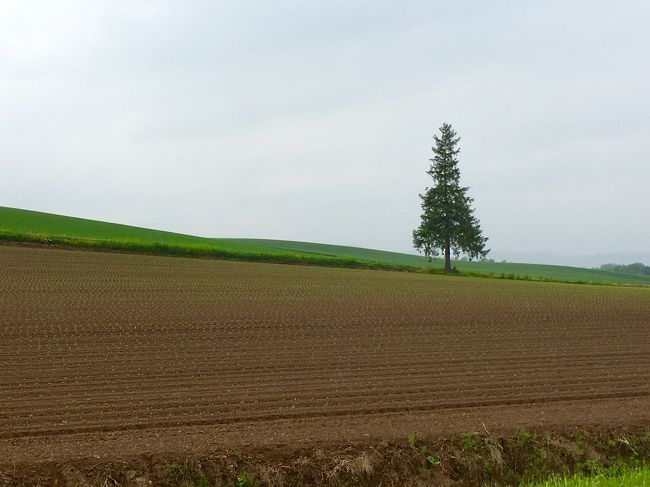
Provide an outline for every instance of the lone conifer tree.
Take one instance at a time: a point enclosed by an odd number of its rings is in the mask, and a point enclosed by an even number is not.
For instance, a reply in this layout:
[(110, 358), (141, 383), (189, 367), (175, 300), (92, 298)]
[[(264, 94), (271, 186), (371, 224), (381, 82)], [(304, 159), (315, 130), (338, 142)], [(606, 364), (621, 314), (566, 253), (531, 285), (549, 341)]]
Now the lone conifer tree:
[(432, 148), (434, 155), (430, 169), (426, 172), (434, 179), (434, 186), (426, 189), (424, 194), (420, 194), (422, 212), (420, 225), (413, 233), (414, 247), (424, 252), (427, 257), (437, 256), (441, 249), (445, 259), (445, 272), (451, 272), (451, 251), (457, 256), (464, 252), (471, 259), (485, 256), (490, 250), (485, 248), (487, 238), (483, 236), (478, 219), (474, 215), (474, 210), (470, 207), (473, 200), (466, 194), (469, 188), (460, 186), (460, 173), (457, 156), (460, 151), (457, 146), (460, 139), (450, 125), (446, 123), (440, 127), (441, 136), (434, 135), (436, 146)]

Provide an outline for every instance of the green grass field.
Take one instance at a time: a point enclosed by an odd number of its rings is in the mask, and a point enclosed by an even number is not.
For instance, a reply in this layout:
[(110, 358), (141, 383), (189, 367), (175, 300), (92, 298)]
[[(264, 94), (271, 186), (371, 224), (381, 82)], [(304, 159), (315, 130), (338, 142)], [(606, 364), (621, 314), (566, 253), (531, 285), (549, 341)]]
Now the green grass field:
[(578, 475), (571, 477), (558, 477), (540, 483), (528, 484), (522, 484), (522, 487), (650, 487), (650, 469), (648, 466), (638, 470), (633, 470), (614, 476), (603, 475), (593, 476), (588, 476)]
[[(0, 207), (0, 239), (13, 241), (49, 242), (62, 245), (178, 255), (189, 255), (260, 261), (270, 261), (332, 266), (385, 268), (389, 269), (422, 268), (441, 271), (443, 264), (442, 259), (429, 260), (422, 256), (362, 248), (315, 243), (277, 240), (207, 238), (97, 221), (26, 210)], [(538, 279), (573, 282), (610, 283), (634, 285), (650, 285), (650, 276), (646, 276), (572, 267), (517, 263), (477, 262), (455, 261), (454, 266), (463, 273), (509, 278)]]

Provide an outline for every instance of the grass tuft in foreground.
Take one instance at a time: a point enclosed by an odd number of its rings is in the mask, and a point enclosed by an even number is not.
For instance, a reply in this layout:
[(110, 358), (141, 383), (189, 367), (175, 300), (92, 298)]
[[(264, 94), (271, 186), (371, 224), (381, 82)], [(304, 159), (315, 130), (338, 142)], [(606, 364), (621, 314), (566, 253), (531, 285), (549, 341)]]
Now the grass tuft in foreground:
[(557, 477), (538, 483), (533, 483), (521, 484), (521, 487), (646, 487), (650, 487), (650, 467), (646, 466), (640, 469), (625, 471), (616, 475), (610, 475), (606, 473), (594, 476), (588, 476), (580, 474), (569, 477)]

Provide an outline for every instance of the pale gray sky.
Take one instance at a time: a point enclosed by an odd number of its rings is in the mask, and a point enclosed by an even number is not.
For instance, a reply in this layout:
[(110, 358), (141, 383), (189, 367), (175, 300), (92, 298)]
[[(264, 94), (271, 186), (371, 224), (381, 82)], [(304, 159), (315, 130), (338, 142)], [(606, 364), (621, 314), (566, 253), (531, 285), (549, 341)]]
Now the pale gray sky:
[(0, 204), (208, 236), (281, 238), (411, 251), (411, 232), (419, 222), (419, 194), (430, 182), (426, 173), (433, 135), (444, 121), (452, 123), (461, 137), (461, 170), (492, 250), (568, 254), (643, 252), (650, 248), (650, 3), (646, 1), (320, 1), (0, 1)]

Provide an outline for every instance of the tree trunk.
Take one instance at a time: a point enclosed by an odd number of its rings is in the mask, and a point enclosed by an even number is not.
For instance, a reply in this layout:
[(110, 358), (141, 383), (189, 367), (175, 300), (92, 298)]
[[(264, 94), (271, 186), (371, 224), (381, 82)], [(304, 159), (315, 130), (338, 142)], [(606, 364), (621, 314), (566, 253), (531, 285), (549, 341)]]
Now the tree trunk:
[(445, 243), (444, 253), (445, 261), (445, 266), (444, 271), (448, 273), (452, 272), (451, 262), (450, 251), (450, 244), (448, 240)]

